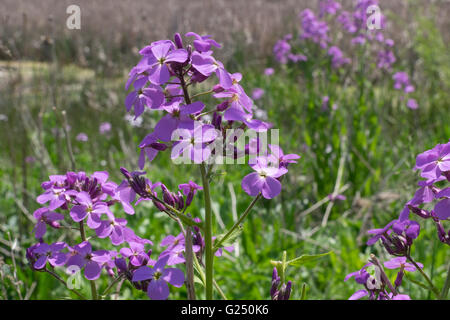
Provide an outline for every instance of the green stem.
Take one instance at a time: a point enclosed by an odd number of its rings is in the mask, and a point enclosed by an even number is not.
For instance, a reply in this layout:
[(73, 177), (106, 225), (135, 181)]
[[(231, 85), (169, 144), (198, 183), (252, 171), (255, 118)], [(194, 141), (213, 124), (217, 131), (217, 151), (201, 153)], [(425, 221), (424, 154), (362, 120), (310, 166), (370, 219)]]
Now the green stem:
[(117, 282), (118, 282), (123, 278), (124, 274), (120, 274), (118, 277), (113, 280), (110, 284), (104, 291), (101, 296), (104, 297), (105, 297), (114, 286)]
[(261, 197), (261, 193), (259, 193), (253, 200), (238, 220), (225, 235), (218, 240), (214, 247), (215, 251), (217, 251), (224, 242), (233, 234), (234, 230), (238, 228), (250, 212), (253, 207), (256, 203)]
[(213, 90), (211, 90), (203, 92), (193, 95), (191, 98), (195, 98), (203, 95), (209, 94), (213, 92)]
[(416, 268), (421, 274), (428, 283), (431, 289), (438, 299), (441, 299), (441, 297), (439, 292), (430, 279), (424, 272), (417, 264), (412, 258), (410, 255), (407, 255), (406, 257)]
[(449, 291), (450, 285), (450, 266), (449, 264), (448, 271), (445, 283), (441, 293), (441, 297), (442, 299), (446, 299)]
[(211, 200), (210, 196), (209, 183), (206, 171), (205, 165), (203, 162), (200, 166), (200, 169), (202, 178), (205, 207), (205, 232), (205, 269), (206, 275), (205, 292), (207, 300), (213, 300), (213, 270), (214, 254), (212, 244), (212, 221)]
[(46, 269), (45, 270), (45, 271), (54, 277), (59, 281), (69, 290), (75, 294), (79, 297), (84, 300), (87, 300), (87, 298), (85, 297), (80, 293), (76, 290), (74, 289), (70, 289), (65, 281), (59, 277), (56, 273), (50, 270)]

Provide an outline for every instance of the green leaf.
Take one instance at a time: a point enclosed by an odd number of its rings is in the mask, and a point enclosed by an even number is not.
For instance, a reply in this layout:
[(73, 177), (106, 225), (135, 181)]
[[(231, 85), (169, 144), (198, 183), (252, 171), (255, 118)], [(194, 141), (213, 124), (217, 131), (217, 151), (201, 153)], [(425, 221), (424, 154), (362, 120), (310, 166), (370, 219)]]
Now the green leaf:
[[(236, 229), (232, 231), (232, 232), (227, 238), (224, 242), (221, 243), (221, 247), (226, 246), (230, 246), (235, 243), (237, 239), (242, 232), (243, 230), (243, 226), (241, 225), (239, 225)], [(224, 237), (227, 234), (222, 234), (218, 235), (216, 240), (214, 241), (217, 243), (221, 242)], [(215, 246), (214, 247), (214, 251), (220, 248)]]
[(194, 283), (197, 283), (203, 286), (205, 286), (205, 284), (203, 282), (198, 276), (194, 275)]
[(287, 261), (287, 265), (296, 266), (300, 266), (306, 263), (307, 262), (313, 261), (330, 254), (331, 252), (330, 250), (330, 252), (314, 255), (303, 255), (294, 259)]

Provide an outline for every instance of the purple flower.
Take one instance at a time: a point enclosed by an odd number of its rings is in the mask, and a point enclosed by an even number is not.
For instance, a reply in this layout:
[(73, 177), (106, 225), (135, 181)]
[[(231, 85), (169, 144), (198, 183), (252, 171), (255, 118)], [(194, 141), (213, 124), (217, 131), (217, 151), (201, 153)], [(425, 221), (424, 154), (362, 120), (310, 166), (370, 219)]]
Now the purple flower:
[(203, 110), (205, 106), (202, 102), (198, 101), (191, 104), (182, 106), (180, 103), (175, 103), (171, 105), (165, 106), (164, 108), (168, 113), (162, 118), (158, 122), (155, 127), (155, 136), (161, 140), (166, 142), (171, 141), (172, 135), (174, 131), (178, 128), (182, 122), (191, 122), (190, 115), (197, 114)]
[[(397, 269), (404, 268), (404, 270), (411, 272), (413, 272), (417, 270), (415, 266), (411, 263), (406, 262), (406, 257), (395, 257), (388, 261), (384, 262), (384, 266), (388, 269)], [(417, 264), (422, 270), (423, 266), (422, 263), (417, 263)]]
[(180, 184), (178, 187), (183, 193), (186, 197), (186, 206), (189, 206), (192, 202), (193, 198), (198, 190), (203, 190), (203, 187), (198, 185), (192, 181), (190, 179), (189, 183), (185, 184)]
[(272, 68), (267, 68), (264, 70), (264, 74), (267, 76), (270, 76), (274, 74), (274, 69)]
[(184, 63), (188, 58), (188, 52), (184, 49), (174, 49), (174, 44), (170, 41), (161, 41), (154, 43), (149, 47), (145, 48), (140, 52), (145, 56), (144, 60), (146, 65), (143, 69), (149, 73), (149, 79), (153, 84), (158, 85), (162, 85), (166, 83), (170, 78), (170, 73), (168, 65), (170, 63)]
[(95, 255), (92, 251), (92, 245), (87, 241), (85, 241), (73, 247), (68, 247), (69, 249), (70, 255), (66, 263), (67, 266), (76, 266), (80, 268), (80, 269), (85, 268), (84, 273), (85, 277), (89, 280), (95, 280), (99, 278), (102, 268), (100, 264), (92, 259)]
[(225, 89), (230, 89), (233, 83), (231, 76), (220, 61), (218, 61), (211, 55), (207, 53), (193, 52), (191, 60), (192, 68), (199, 73), (205, 77), (209, 77), (215, 72), (219, 80), (221, 87)]
[(92, 229), (97, 229), (101, 224), (100, 218), (101, 214), (110, 212), (107, 204), (103, 202), (98, 202), (94, 203), (88, 193), (83, 191), (76, 194), (76, 200), (78, 204), (73, 206), (70, 212), (70, 215), (75, 222), (79, 222), (85, 220), (87, 217), (87, 225)]
[(433, 148), (422, 153), (417, 156), (415, 170), (420, 169), (421, 171), (421, 176), (428, 179), (436, 179), (440, 177), (442, 173), (446, 171), (450, 171), (450, 142), (446, 144), (438, 144)]
[(283, 39), (282, 40), (278, 40), (274, 46), (273, 51), (275, 58), (278, 62), (282, 64), (286, 64), (288, 61), (288, 55), (291, 51), (291, 47), (287, 40)]
[(167, 145), (164, 144), (159, 142), (158, 141), (157, 135), (153, 132), (146, 136), (139, 145), (139, 147), (141, 150), (138, 164), (141, 171), (144, 167), (145, 163), (145, 156), (147, 156), (149, 162), (153, 161), (153, 160), (160, 151), (165, 151), (163, 150), (167, 149)]
[(153, 268), (145, 266), (141, 267), (134, 272), (132, 280), (134, 282), (147, 280), (151, 280), (147, 288), (147, 293), (149, 297), (153, 300), (166, 300), (169, 295), (169, 288), (167, 282), (176, 287), (180, 287), (183, 285), (185, 277), (182, 271), (178, 269), (174, 268), (164, 268), (166, 267), (169, 256), (159, 257)]
[(238, 121), (242, 122), (249, 128), (253, 130), (258, 132), (265, 131), (271, 127), (271, 124), (262, 121), (257, 119), (253, 119), (253, 115), (245, 112), (240, 108), (233, 107), (229, 107), (225, 112), (224, 115), (224, 119), (228, 121)]
[[(144, 112), (146, 106), (152, 109), (159, 109), (163, 103), (165, 98), (164, 94), (160, 88), (156, 86), (148, 87), (149, 88), (137, 87), (135, 82), (135, 87), (136, 89), (128, 94), (125, 100), (125, 106), (128, 113), (134, 107), (135, 120)], [(145, 84), (138, 84), (142, 86)]]
[(55, 221), (64, 220), (64, 216), (58, 213), (51, 211), (47, 208), (43, 208), (37, 209), (33, 214), (34, 218), (37, 220), (37, 224), (33, 230), (35, 233), (35, 237), (38, 238), (42, 238), (46, 232), (46, 226), (49, 225), (54, 228), (59, 228), (60, 226), (58, 222)]
[(383, 68), (387, 70), (390, 70), (392, 65), (396, 60), (394, 53), (390, 50), (381, 50), (378, 54), (378, 58), (377, 67), (379, 68)]
[(187, 37), (194, 36), (196, 40), (193, 41), (194, 47), (197, 51), (202, 52), (206, 52), (210, 50), (212, 46), (214, 46), (221, 49), (221, 45), (216, 42), (215, 40), (211, 39), (210, 35), (201, 36), (193, 32), (187, 32), (185, 36)]
[(82, 142), (86, 142), (88, 141), (88, 137), (87, 134), (83, 133), (79, 133), (76, 137), (76, 140)]
[(120, 254), (125, 257), (129, 259), (130, 263), (134, 266), (138, 267), (141, 266), (146, 265), (150, 258), (147, 254), (144, 249), (144, 244), (135, 242), (129, 242), (130, 248), (123, 248), (120, 250)]
[(411, 109), (413, 109), (413, 110), (418, 108), (418, 105), (416, 100), (411, 98), (412, 99), (408, 99), (407, 103), (407, 107)]
[(370, 276), (366, 269), (370, 266), (372, 265), (372, 263), (368, 263), (359, 270), (355, 272), (353, 272), (347, 275), (346, 276), (344, 280), (344, 281), (348, 281), (350, 278), (355, 277), (355, 281), (359, 284), (365, 284)]
[(43, 204), (49, 202), (48, 209), (50, 210), (54, 210), (66, 204), (65, 191), (67, 191), (63, 188), (55, 187), (49, 187), (47, 191), (36, 198), (36, 200), (39, 204)]
[(259, 88), (255, 88), (252, 92), (252, 99), (257, 100), (259, 100), (264, 95), (265, 91), (263, 89)]
[(419, 181), (418, 185), (421, 187), (415, 193), (413, 198), (409, 201), (408, 201), (407, 205), (417, 206), (422, 204), (424, 203), (428, 203), (432, 202), (435, 198), (435, 192), (437, 191), (435, 187), (433, 186), (434, 180), (430, 180), (432, 181)]
[(96, 229), (96, 233), (99, 238), (103, 238), (110, 237), (112, 245), (119, 245), (125, 241), (124, 234), (124, 228), (127, 223), (126, 219), (120, 218), (115, 218), (111, 211), (107, 211), (106, 213), (108, 220), (102, 220), (100, 224)]
[(323, 48), (326, 48), (329, 38), (327, 34), (329, 30), (329, 28), (326, 22), (318, 20), (313, 11), (306, 9), (301, 12), (299, 16), (301, 20), (301, 24), (303, 32), (300, 36), (301, 39), (309, 39), (318, 44)]
[(348, 58), (344, 58), (344, 56), (342, 52), (338, 47), (334, 46), (331, 46), (328, 51), (328, 55), (332, 57), (332, 67), (334, 68), (338, 68), (345, 64), (347, 64), (351, 62), (352, 61)]
[(104, 122), (100, 124), (99, 129), (100, 134), (104, 134), (108, 133), (111, 129), (112, 128), (111, 123), (107, 122)]
[(196, 121), (186, 126), (188, 128), (178, 129), (175, 135), (178, 135), (178, 139), (174, 144), (171, 154), (171, 158), (175, 159), (181, 156), (185, 159), (189, 159), (196, 163), (201, 163), (209, 158), (211, 154), (211, 149), (207, 144), (215, 140), (218, 135), (215, 129), (212, 125), (204, 125)]
[(333, 0), (321, 0), (319, 6), (320, 4), (320, 12), (319, 16), (322, 17), (326, 14), (334, 15), (341, 7), (340, 3), (337, 2)]
[(65, 264), (67, 260), (67, 253), (60, 252), (68, 245), (63, 242), (57, 242), (50, 245), (45, 243), (41, 243), (33, 249), (33, 253), (38, 257), (33, 266), (36, 269), (43, 269), (48, 261), (52, 267), (61, 266)]
[(384, 236), (389, 233), (388, 231), (390, 228), (397, 220), (394, 220), (390, 222), (383, 228), (381, 229), (372, 229), (367, 231), (367, 233), (374, 235), (374, 236), (367, 241), (367, 245), (370, 246), (374, 244), (380, 239)]
[(294, 161), (301, 158), (302, 157), (296, 154), (284, 154), (282, 148), (276, 145), (268, 144), (270, 151), (271, 149), (270, 159), (272, 163), (278, 163), (280, 167), (284, 167), (287, 168), (287, 166), (291, 163), (297, 163), (297, 161)]
[(270, 165), (269, 161), (267, 157), (257, 157), (254, 164), (250, 165), (255, 172), (248, 175), (244, 177), (241, 184), (244, 191), (251, 196), (255, 196), (262, 192), (263, 197), (267, 199), (271, 199), (278, 195), (281, 191), (281, 182), (276, 179), (288, 172), (287, 169), (282, 167), (280, 168)]

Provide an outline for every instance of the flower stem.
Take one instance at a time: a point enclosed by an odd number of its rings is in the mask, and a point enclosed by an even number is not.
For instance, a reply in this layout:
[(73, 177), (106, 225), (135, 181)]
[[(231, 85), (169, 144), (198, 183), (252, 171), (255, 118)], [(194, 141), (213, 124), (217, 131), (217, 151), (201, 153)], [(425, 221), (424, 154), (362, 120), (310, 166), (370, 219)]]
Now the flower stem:
[(206, 300), (213, 300), (213, 270), (214, 254), (212, 244), (212, 219), (211, 202), (209, 186), (209, 180), (206, 171), (205, 165), (203, 162), (200, 166), (200, 170), (202, 178), (203, 188), (204, 193), (205, 211), (205, 232), (205, 274), (206, 272), (205, 290)]
[(449, 293), (450, 283), (450, 266), (449, 264), (448, 271), (445, 283), (441, 293), (441, 298), (443, 299), (447, 299), (448, 291)]
[(406, 257), (416, 268), (421, 274), (428, 283), (431, 289), (438, 299), (441, 299), (441, 296), (439, 292), (430, 279), (425, 273), (419, 265), (414, 261), (410, 255), (407, 255)]
[(218, 240), (214, 247), (216, 252), (224, 242), (233, 234), (234, 230), (238, 228), (246, 217), (250, 212), (253, 207), (256, 203), (261, 197), (261, 193), (260, 193), (252, 201), (244, 212), (239, 219), (223, 237)]
[(74, 289), (70, 289), (65, 281), (58, 275), (54, 272), (50, 270), (46, 269), (45, 270), (45, 271), (54, 277), (60, 282), (69, 290), (74, 293), (79, 297), (84, 300), (87, 300), (87, 298), (85, 297), (80, 293), (76, 290)]
[(101, 295), (103, 297), (105, 297), (114, 286), (117, 282), (118, 282), (123, 278), (124, 274), (121, 274), (117, 277), (116, 277), (104, 291)]

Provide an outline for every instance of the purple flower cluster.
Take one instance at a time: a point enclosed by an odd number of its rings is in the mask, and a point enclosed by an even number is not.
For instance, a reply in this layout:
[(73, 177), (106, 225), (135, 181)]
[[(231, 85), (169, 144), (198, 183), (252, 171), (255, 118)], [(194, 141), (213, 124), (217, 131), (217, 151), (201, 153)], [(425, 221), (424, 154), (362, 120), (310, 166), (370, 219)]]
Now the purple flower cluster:
[[(401, 284), (405, 270), (411, 272), (418, 268), (423, 269), (423, 265), (413, 260), (411, 256), (411, 249), (414, 240), (418, 238), (420, 231), (420, 225), (417, 221), (409, 220), (411, 212), (423, 219), (432, 219), (436, 226), (439, 240), (445, 244), (450, 245), (450, 231), (446, 231), (442, 223), (450, 219), (450, 187), (443, 186), (444, 181), (450, 182), (450, 142), (443, 144), (438, 144), (433, 148), (418, 155), (416, 161), (415, 170), (419, 170), (421, 177), (425, 179), (418, 182), (419, 187), (412, 198), (406, 203), (398, 218), (388, 223), (384, 228), (368, 230), (371, 236), (366, 245), (372, 245), (380, 240), (387, 252), (396, 257), (383, 264), (388, 269), (399, 269), (394, 285), (390, 285), (390, 289), (396, 291)], [(369, 299), (398, 299), (403, 297), (395, 292), (388, 293), (385, 289), (389, 280), (379, 275), (384, 272), (373, 260), (359, 271), (350, 274), (346, 277), (345, 281), (354, 276), (357, 283), (365, 285), (365, 290), (358, 290), (350, 299), (357, 299), (369, 295)], [(370, 276), (366, 269), (371, 265), (375, 265), (375, 276)], [(430, 286), (439, 298), (439, 292), (437, 292), (431, 282)], [(425, 210), (424, 206), (430, 207), (436, 201), (432, 210)], [(430, 282), (428, 278), (425, 279)]]
[(305, 9), (300, 13), (299, 17), (301, 21), (302, 32), (299, 39), (308, 39), (318, 44), (323, 48), (326, 48), (330, 39), (328, 35), (329, 28), (327, 23), (318, 19), (315, 15), (313, 11), (309, 9)]
[[(140, 116), (146, 108), (163, 112), (162, 118), (158, 121), (153, 131), (146, 136), (139, 145), (140, 150), (139, 167), (143, 169), (146, 159), (151, 162), (158, 153), (170, 148), (172, 160), (186, 157), (194, 163), (199, 164), (211, 161), (223, 153), (229, 156), (228, 150), (234, 150), (232, 154), (233, 158), (245, 157), (245, 152), (239, 151), (235, 144), (237, 139), (229, 142), (226, 131), (232, 129), (242, 129), (263, 132), (270, 128), (271, 124), (255, 119), (252, 111), (253, 103), (240, 84), (243, 76), (239, 73), (230, 74), (221, 62), (215, 59), (212, 52), (213, 47), (220, 48), (220, 45), (209, 36), (201, 36), (191, 32), (185, 35), (194, 38), (193, 45), (184, 45), (180, 35), (176, 34), (173, 41), (163, 40), (154, 42), (140, 51), (142, 57), (139, 63), (131, 70), (125, 88), (133, 86), (134, 90), (129, 93), (125, 101), (127, 111), (133, 110), (136, 118)], [(282, 186), (277, 178), (287, 172), (285, 165), (279, 163), (273, 166), (274, 170), (267, 170), (267, 161), (263, 164), (261, 158), (258, 167), (252, 166), (257, 172), (251, 181), (247, 176), (242, 183), (244, 190), (253, 197), (261, 192), (265, 198), (271, 198), (279, 194)], [(215, 74), (219, 82), (206, 92), (190, 96), (188, 90), (193, 85), (211, 78)], [(193, 99), (204, 94), (210, 94), (220, 102), (209, 112), (204, 103)], [(275, 47), (275, 54), (281, 59), (298, 59), (293, 56), (283, 57), (290, 48), (286, 47), (288, 36)], [(216, 142), (226, 140), (223, 152), (215, 149)], [(262, 96), (263, 91), (257, 89), (253, 96), (257, 100)], [(188, 198), (187, 205), (193, 200)], [(190, 192), (183, 190), (185, 195)]]
[[(141, 172), (128, 173), (125, 169), (121, 169), (127, 179), (119, 185), (109, 181), (107, 171), (96, 172), (90, 176), (83, 172), (69, 172), (65, 175), (52, 175), (49, 180), (41, 184), (45, 192), (37, 197), (37, 203), (47, 205), (35, 211), (34, 216), (37, 222), (34, 231), (39, 242), (27, 249), (27, 257), (33, 270), (40, 271), (52, 271), (56, 267), (65, 267), (69, 270), (83, 271), (85, 278), (91, 281), (98, 279), (104, 269), (110, 277), (125, 277), (138, 289), (146, 292), (151, 299), (167, 299), (169, 292), (167, 282), (176, 287), (182, 286), (184, 282), (184, 274), (180, 269), (164, 267), (179, 264), (185, 261), (181, 253), (185, 250), (184, 236), (182, 234), (176, 237), (168, 236), (161, 242), (162, 246), (170, 245), (160, 255), (156, 261), (150, 258), (152, 250), (147, 248), (152, 242), (136, 235), (127, 225), (127, 219), (116, 217), (112, 210), (113, 205), (122, 203), (122, 209), (128, 214), (134, 214), (133, 206), (144, 200), (152, 200), (161, 211), (167, 210), (165, 206), (173, 206), (179, 209), (188, 207), (196, 192), (203, 188), (192, 182), (180, 185), (178, 194), (172, 193), (161, 183), (153, 183), (141, 177)], [(82, 242), (72, 245), (63, 242), (45, 243), (43, 237), (46, 233), (48, 227), (55, 229), (75, 229), (80, 231)], [(108, 238), (113, 246), (123, 245), (119, 250), (93, 250), (96, 239)], [(156, 190), (160, 186), (163, 200), (159, 200)], [(200, 236), (198, 228), (192, 237)], [(194, 246), (194, 251), (201, 251), (200, 246)], [(87, 238), (88, 231), (92, 229), (92, 234)], [(142, 196), (137, 201), (136, 194)], [(78, 227), (70, 227), (74, 222)]]
[[(445, 231), (443, 224), (444, 221), (448, 221), (450, 217), (450, 186), (444, 186), (444, 182), (450, 182), (450, 142), (443, 144), (438, 144), (433, 148), (422, 153), (417, 156), (416, 161), (415, 170), (419, 170), (421, 177), (425, 179), (418, 182), (419, 187), (415, 193), (413, 198), (406, 203), (405, 207), (399, 216), (399, 220), (403, 222), (407, 221), (411, 212), (423, 219), (432, 219), (436, 226), (439, 239), (442, 243), (450, 245), (450, 231)], [(424, 207), (426, 204), (429, 208), (435, 202), (434, 207), (427, 211)]]
[[(330, 57), (332, 68), (337, 69), (351, 63), (352, 59), (346, 56), (337, 45), (332, 45), (333, 41), (329, 25), (335, 19), (345, 32), (351, 35), (351, 44), (362, 45), (369, 42), (368, 50), (377, 51), (369, 56), (375, 56), (377, 68), (392, 71), (392, 65), (396, 62), (396, 58), (392, 50), (394, 43), (392, 39), (386, 38), (381, 30), (370, 30), (367, 33), (367, 23), (369, 18), (367, 15), (367, 9), (373, 5), (378, 5), (378, 1), (374, 0), (358, 0), (351, 11), (344, 10), (338, 2), (331, 0), (323, 0), (318, 3), (320, 11), (318, 18), (311, 9), (305, 9), (299, 14), (301, 29), (299, 37), (300, 41), (308, 40), (318, 45)], [(275, 60), (283, 64), (289, 61), (297, 62), (292, 57), (297, 56), (292, 53), (297, 47), (292, 41), (293, 37), (289, 34), (275, 44), (274, 49)], [(380, 28), (384, 29), (386, 22), (386, 18), (380, 13)], [(308, 57), (302, 54), (298, 60), (307, 61)], [(302, 42), (298, 47), (306, 47)]]
[[(415, 87), (410, 83), (409, 75), (405, 72), (397, 72), (393, 75), (394, 85), (394, 89), (402, 91), (406, 94), (407, 94), (411, 93), (415, 91)], [(418, 105), (415, 99), (411, 98), (409, 98), (407, 102), (407, 106), (411, 109), (417, 109)], [(404, 99), (404, 97), (401, 98)]]
[[(357, 290), (348, 300), (357, 300), (362, 298), (368, 296), (369, 300), (410, 300), (411, 298), (407, 295), (398, 293), (398, 289), (401, 285), (404, 274), (405, 271), (412, 272), (416, 271), (416, 267), (412, 263), (407, 263), (405, 257), (396, 257), (384, 263), (384, 267), (388, 269), (399, 269), (394, 285), (394, 287), (384, 275), (384, 271), (381, 266), (370, 262), (364, 265), (362, 269), (347, 275), (343, 281), (347, 281), (353, 277), (358, 284), (363, 285), (365, 289)], [(419, 262), (418, 266), (423, 267)]]

